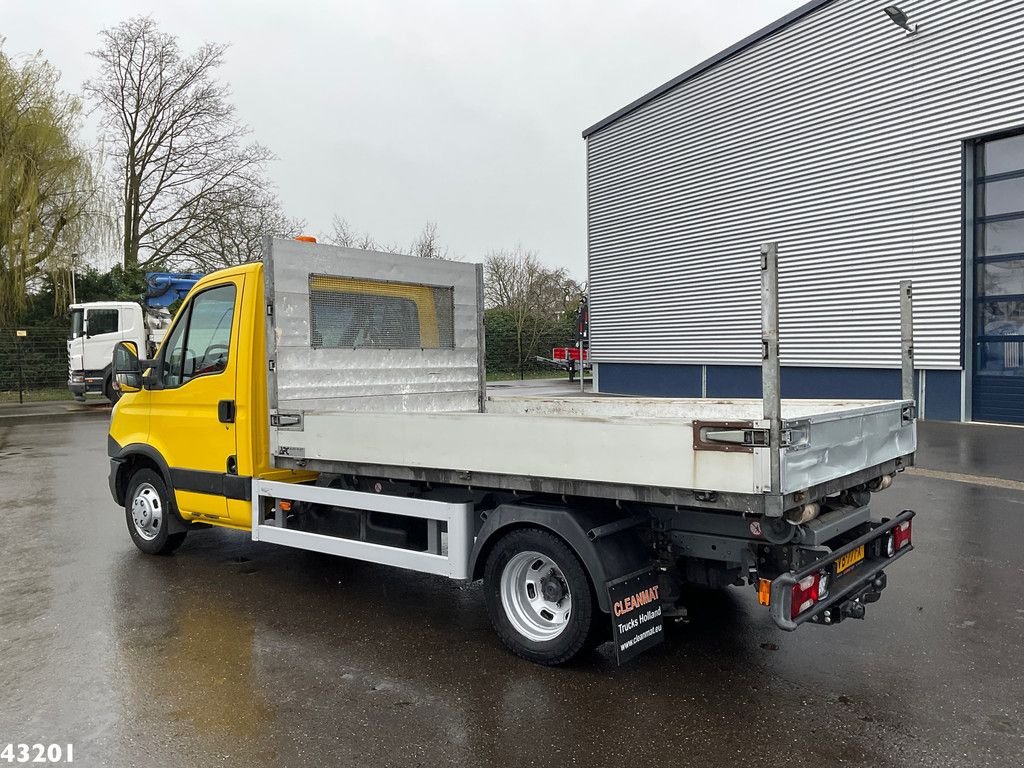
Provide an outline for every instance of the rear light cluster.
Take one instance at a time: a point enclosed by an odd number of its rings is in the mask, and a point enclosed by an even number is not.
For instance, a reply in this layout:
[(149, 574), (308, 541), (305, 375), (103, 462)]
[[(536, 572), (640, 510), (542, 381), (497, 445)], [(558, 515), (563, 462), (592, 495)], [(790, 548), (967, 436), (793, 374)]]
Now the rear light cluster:
[(912, 536), (912, 525), (910, 520), (907, 520), (894, 527), (886, 536), (884, 541), (885, 553), (886, 557), (893, 557), (895, 554), (911, 544)]
[(791, 618), (795, 619), (799, 614), (812, 607), (818, 602), (828, 597), (828, 591), (830, 583), (830, 575), (825, 571), (819, 571), (803, 578), (792, 587)]
[[(830, 571), (820, 570), (805, 577), (791, 587), (791, 618), (795, 619), (801, 614), (828, 597), (831, 578)], [(893, 557), (912, 543), (912, 524), (909, 519), (892, 528), (884, 537), (877, 538), (872, 546), (877, 556)], [(770, 604), (770, 581), (762, 578), (759, 585), (759, 602), (763, 605)]]
[(895, 527), (892, 532), (895, 549), (898, 552), (906, 546), (911, 544), (912, 532), (912, 525), (910, 520), (907, 520)]

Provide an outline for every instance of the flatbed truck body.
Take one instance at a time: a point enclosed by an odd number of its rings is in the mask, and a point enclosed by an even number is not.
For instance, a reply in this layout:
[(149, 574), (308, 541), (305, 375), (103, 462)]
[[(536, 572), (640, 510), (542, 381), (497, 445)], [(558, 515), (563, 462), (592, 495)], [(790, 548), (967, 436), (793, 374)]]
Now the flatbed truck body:
[[(777, 625), (789, 631), (806, 622), (829, 624), (860, 617), (886, 585), (885, 567), (911, 550), (911, 510), (875, 520), (869, 501), (912, 462), (916, 443), (914, 401), (783, 401), (777, 397), (777, 311), (766, 310), (766, 400), (488, 396), (485, 384), (482, 274), (478, 265), (268, 239), (265, 262), (207, 275), (191, 292), (155, 358), (139, 362), (129, 345), (118, 346), (113, 365), (125, 395), (114, 410), (109, 441), (112, 495), (124, 507), (130, 534), (143, 551), (170, 552), (197, 523), (248, 530), (254, 539), (484, 583), (488, 611), (501, 639), (520, 656), (549, 665), (565, 662), (589, 645), (611, 638), (621, 661), (658, 642), (663, 620), (682, 615), (684, 586), (751, 585)], [(775, 268), (773, 250), (761, 261), (769, 290)]]

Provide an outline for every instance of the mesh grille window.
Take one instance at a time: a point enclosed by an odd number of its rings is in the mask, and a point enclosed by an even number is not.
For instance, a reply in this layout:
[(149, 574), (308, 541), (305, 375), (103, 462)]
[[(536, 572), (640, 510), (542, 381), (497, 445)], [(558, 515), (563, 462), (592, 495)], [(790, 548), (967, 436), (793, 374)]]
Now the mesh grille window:
[(454, 288), (314, 274), (309, 276), (311, 346), (315, 348), (454, 349)]

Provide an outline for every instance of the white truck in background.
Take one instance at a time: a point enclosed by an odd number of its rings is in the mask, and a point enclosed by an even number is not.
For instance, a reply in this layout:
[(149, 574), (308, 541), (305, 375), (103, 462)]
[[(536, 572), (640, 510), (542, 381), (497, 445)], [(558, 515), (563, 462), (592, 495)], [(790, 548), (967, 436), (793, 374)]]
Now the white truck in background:
[(197, 273), (164, 273), (152, 272), (146, 274), (146, 291), (140, 302), (122, 301), (102, 301), (70, 304), (70, 329), (68, 343), (68, 387), (74, 398), (81, 401), (90, 393), (100, 394), (115, 403), (120, 394), (114, 387), (110, 367), (114, 346), (121, 341), (133, 341), (139, 350), (151, 357), (162, 341), (172, 319), (169, 308), (174, 302), (184, 298), (202, 275)]

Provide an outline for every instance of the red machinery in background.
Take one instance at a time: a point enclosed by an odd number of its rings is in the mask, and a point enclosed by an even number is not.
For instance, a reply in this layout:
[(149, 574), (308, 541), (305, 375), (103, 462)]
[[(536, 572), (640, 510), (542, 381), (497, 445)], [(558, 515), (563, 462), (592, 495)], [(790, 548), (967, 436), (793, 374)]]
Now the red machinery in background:
[(591, 364), (589, 360), (589, 311), (587, 297), (583, 295), (576, 312), (576, 337), (572, 345), (551, 348), (551, 357), (536, 356), (535, 361), (567, 372), (570, 383), (575, 381), (577, 374), (582, 376), (582, 372), (591, 369)]

